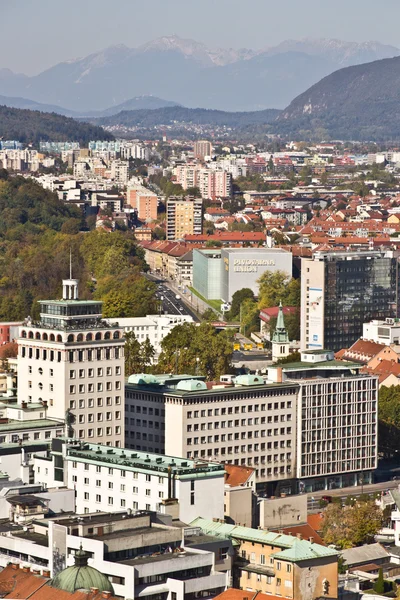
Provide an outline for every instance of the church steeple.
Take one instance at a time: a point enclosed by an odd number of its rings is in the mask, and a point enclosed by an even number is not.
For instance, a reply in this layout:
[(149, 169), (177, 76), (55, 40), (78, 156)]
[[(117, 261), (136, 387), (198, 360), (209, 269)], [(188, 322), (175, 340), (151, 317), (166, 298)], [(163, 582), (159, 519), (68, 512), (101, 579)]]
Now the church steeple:
[(289, 339), (287, 331), (285, 326), (282, 302), (280, 301), (278, 314), (276, 327), (273, 336), (272, 341), (279, 343), (288, 343)]
[(279, 307), (276, 327), (272, 339), (272, 358), (274, 362), (289, 355), (289, 338), (288, 333), (285, 326), (282, 302), (280, 302)]

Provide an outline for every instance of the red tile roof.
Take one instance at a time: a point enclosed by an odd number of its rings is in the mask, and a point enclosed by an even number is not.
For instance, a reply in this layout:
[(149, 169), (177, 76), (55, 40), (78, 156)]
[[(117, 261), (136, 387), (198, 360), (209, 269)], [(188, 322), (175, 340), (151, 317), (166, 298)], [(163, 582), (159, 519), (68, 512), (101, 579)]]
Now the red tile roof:
[(312, 528), (310, 524), (306, 524), (298, 525), (272, 530), (270, 530), (275, 532), (282, 531), (284, 534), (289, 535), (297, 536), (299, 533), (302, 537), (302, 539), (309, 541), (311, 537), (315, 543), (322, 545), (326, 545), (320, 535)]
[(233, 487), (244, 485), (246, 484), (248, 480), (254, 472), (254, 469), (246, 466), (241, 466), (230, 464), (225, 464), (224, 466), (226, 475), (225, 476), (225, 484), (229, 485)]
[[(15, 600), (17, 598), (33, 600), (63, 600), (102, 600), (103, 596), (101, 592), (87, 591), (80, 590), (72, 593), (51, 587), (49, 578), (38, 574), (32, 573), (30, 570), (26, 571), (17, 564), (11, 565), (5, 567), (0, 573), (0, 597), (2, 598)], [(110, 596), (110, 600), (116, 600), (114, 596)]]

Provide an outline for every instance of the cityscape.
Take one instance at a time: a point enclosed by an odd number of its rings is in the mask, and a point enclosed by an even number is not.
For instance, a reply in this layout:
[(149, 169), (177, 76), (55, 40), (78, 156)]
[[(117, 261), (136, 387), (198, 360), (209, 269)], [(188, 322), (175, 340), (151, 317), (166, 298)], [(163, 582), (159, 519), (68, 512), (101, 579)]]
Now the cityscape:
[(150, 4), (127, 0), (112, 8), (102, 0), (73, 1), (67, 6), (0, 4), (0, 32), (5, 45), (0, 68), (0, 597), (8, 600), (381, 600), (400, 597), (400, 70), (399, 7), (391, 0), (380, 18), (371, 19), (371, 1), (338, 2), (337, 11), (309, 0), (301, 5), (289, 0), (287, 12), (267, 1), (205, 3), (202, 10), (180, 0)]

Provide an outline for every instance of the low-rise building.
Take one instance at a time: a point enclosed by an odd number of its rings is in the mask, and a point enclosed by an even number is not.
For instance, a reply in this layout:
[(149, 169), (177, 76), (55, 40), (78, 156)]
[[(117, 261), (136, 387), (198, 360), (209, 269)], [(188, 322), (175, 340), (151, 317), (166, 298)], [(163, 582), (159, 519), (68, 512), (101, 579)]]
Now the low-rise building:
[(63, 439), (53, 441), (50, 457), (35, 457), (35, 481), (52, 486), (65, 486), (76, 490), (76, 509), (78, 513), (91, 513), (97, 510), (108, 511), (125, 509), (157, 511), (172, 515), (187, 523), (200, 515), (210, 518), (222, 519), (224, 515), (224, 479), (225, 473), (223, 465), (209, 461), (196, 461), (179, 458), (104, 446)]
[(193, 323), (193, 318), (189, 315), (181, 315), (164, 314), (160, 315), (149, 315), (145, 317), (130, 317), (114, 319), (109, 319), (110, 323), (118, 324), (121, 327), (123, 327), (125, 332), (133, 332), (137, 340), (142, 344), (147, 338), (153, 347), (157, 357), (162, 351), (161, 345), (163, 340), (175, 327), (184, 323)]
[(256, 513), (255, 493), (256, 485), (255, 470), (249, 467), (229, 464), (225, 464), (225, 478), (224, 507), (225, 519), (229, 522), (239, 525), (248, 526), (254, 526), (256, 523)]
[(234, 586), (245, 590), (264, 593), (275, 596), (281, 596), (293, 600), (298, 598), (316, 600), (322, 597), (336, 599), (338, 595), (338, 553), (332, 549), (294, 536), (209, 521), (199, 518), (190, 524), (199, 527), (206, 533), (227, 537), (235, 543), (236, 551), (233, 568), (233, 582)]

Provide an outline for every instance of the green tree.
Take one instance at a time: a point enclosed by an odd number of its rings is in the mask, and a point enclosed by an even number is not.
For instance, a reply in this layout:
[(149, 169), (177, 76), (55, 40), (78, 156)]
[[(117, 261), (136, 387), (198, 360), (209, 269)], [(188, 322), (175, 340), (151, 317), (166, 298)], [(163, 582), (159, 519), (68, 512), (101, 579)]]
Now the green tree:
[(274, 272), (265, 271), (258, 281), (259, 285), (259, 305), (260, 309), (278, 306), (281, 301), (284, 306), (300, 306), (300, 297), (301, 293), (300, 286), (300, 280), (288, 277), (286, 273), (278, 270)]
[(203, 322), (198, 326), (193, 323), (186, 323), (176, 326), (164, 339), (162, 343), (162, 350), (156, 368), (157, 372), (164, 373), (173, 372), (203, 375), (210, 380), (218, 379), (222, 374), (230, 372), (233, 349), (233, 333), (229, 331), (218, 332), (209, 323)]
[(142, 366), (142, 371), (147, 372), (149, 368), (152, 363), (155, 356), (155, 350), (147, 336), (146, 339), (142, 342), (140, 350), (140, 359)]
[(128, 376), (132, 374), (139, 373), (141, 372), (141, 345), (133, 332), (125, 332), (125, 375)]
[(373, 499), (363, 501), (359, 499), (353, 505), (329, 504), (325, 511), (322, 530), (322, 536), (326, 544), (333, 544), (342, 549), (373, 542), (374, 537), (381, 528), (384, 522), (384, 515)]
[(380, 568), (378, 573), (378, 577), (374, 583), (373, 586), (374, 591), (378, 594), (382, 595), (385, 591), (385, 585), (382, 568)]
[(227, 316), (231, 320), (235, 320), (239, 318), (240, 314), (240, 309), (241, 305), (244, 300), (249, 299), (254, 301), (255, 297), (253, 291), (249, 288), (243, 288), (235, 292), (232, 297), (231, 307)]

